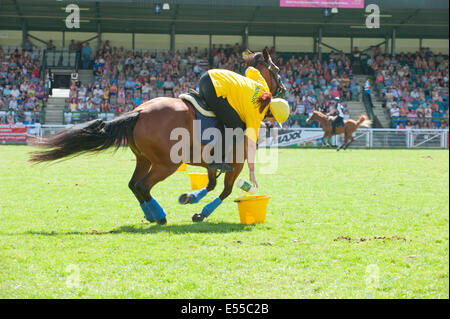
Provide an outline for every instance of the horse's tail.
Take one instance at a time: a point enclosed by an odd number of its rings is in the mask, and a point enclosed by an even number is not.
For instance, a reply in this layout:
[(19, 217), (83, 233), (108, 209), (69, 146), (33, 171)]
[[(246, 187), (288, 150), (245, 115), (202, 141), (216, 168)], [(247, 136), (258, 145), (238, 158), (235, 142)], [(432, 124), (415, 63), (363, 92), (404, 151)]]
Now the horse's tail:
[(114, 146), (118, 148), (125, 139), (129, 145), (134, 145), (134, 137), (133, 133), (135, 125), (138, 119), (139, 112), (130, 112), (107, 122), (99, 119), (74, 126), (57, 134), (42, 138), (31, 138), (28, 144), (39, 147), (48, 148), (50, 149), (45, 151), (31, 152), (30, 162), (39, 162), (52, 161), (68, 157), (72, 157), (87, 153), (99, 152)]
[(372, 120), (369, 119), (367, 115), (363, 114), (362, 113), (356, 123), (358, 127), (360, 126), (364, 127), (369, 128), (372, 126)]

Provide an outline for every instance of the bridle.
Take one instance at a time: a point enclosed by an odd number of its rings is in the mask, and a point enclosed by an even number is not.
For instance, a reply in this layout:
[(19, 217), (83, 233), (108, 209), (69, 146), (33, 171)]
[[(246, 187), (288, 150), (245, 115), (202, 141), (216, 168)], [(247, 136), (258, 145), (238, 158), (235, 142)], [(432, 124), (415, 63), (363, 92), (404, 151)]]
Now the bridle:
[(279, 71), (274, 69), (272, 65), (263, 60), (256, 58), (254, 64), (260, 63), (264, 65), (270, 72), (277, 84), (277, 88), (273, 97), (274, 98), (284, 98), (284, 97), (286, 93), (286, 89), (284, 85), (281, 80), (281, 78), (279, 75)]

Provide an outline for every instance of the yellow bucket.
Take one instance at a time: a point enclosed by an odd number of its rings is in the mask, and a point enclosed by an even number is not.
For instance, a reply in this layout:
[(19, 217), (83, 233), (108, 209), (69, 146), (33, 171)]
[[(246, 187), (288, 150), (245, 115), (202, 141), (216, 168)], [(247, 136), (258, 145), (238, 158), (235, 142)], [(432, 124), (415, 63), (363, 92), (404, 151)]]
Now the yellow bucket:
[(183, 163), (178, 167), (177, 171), (186, 171), (187, 168), (187, 164), (185, 163)]
[(208, 184), (209, 179), (208, 178), (208, 174), (206, 173), (188, 173), (190, 180), (192, 190), (199, 190), (205, 188)]
[(251, 196), (244, 196), (236, 198), (234, 202), (237, 202), (240, 216), (240, 220), (242, 224), (251, 225), (251, 224), (260, 223), (264, 222), (266, 218), (267, 205), (271, 197), (262, 195), (255, 195)]

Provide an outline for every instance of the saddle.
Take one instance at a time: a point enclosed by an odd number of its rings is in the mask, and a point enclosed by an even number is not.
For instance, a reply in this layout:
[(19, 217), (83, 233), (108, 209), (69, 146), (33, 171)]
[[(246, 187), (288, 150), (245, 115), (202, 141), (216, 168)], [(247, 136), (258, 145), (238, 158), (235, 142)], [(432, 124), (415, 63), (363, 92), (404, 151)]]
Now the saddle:
[(329, 119), (332, 129), (332, 134), (334, 135), (337, 128), (340, 127), (345, 127), (345, 122), (342, 118), (342, 120), (338, 120), (338, 116), (330, 116)]
[(206, 139), (202, 138), (204, 131), (210, 128), (216, 128), (221, 129), (220, 125), (217, 119), (215, 114), (209, 110), (206, 103), (197, 91), (191, 89), (188, 93), (179, 94), (179, 98), (187, 102), (193, 106), (195, 113), (196, 119), (200, 121), (200, 127), (198, 131), (199, 136), (202, 144), (208, 144), (214, 138)]
[(211, 111), (209, 109), (206, 103), (204, 100), (196, 90), (190, 89), (188, 93), (184, 93), (179, 95), (179, 98), (188, 102), (201, 114), (206, 117), (216, 117), (216, 115)]
[(329, 119), (330, 123), (336, 123), (337, 126), (335, 127), (345, 126), (345, 122), (344, 120), (340, 121), (338, 121), (338, 116), (330, 116)]

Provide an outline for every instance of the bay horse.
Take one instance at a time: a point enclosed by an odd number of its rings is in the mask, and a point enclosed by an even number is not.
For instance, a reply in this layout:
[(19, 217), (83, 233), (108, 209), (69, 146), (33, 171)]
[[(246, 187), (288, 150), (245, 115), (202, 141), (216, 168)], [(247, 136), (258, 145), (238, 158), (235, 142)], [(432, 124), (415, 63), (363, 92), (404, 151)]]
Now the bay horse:
[[(342, 147), (344, 150), (354, 141), (353, 134), (359, 126), (368, 128), (372, 126), (372, 121), (364, 114), (362, 114), (357, 121), (350, 119), (344, 121), (345, 126), (336, 127), (335, 132), (336, 135), (340, 134), (344, 134), (344, 143), (337, 148), (338, 152)], [(332, 130), (331, 117), (318, 111), (314, 110), (311, 115), (307, 120), (307, 123), (310, 124), (314, 121), (318, 121), (320, 125), (324, 132), (322, 143), (328, 146), (332, 146), (331, 144)]]
[[(171, 132), (178, 128), (186, 129), (189, 133), (190, 139), (187, 146), (190, 151), (190, 164), (207, 168), (209, 181), (205, 191), (183, 194), (179, 198), (180, 204), (196, 203), (216, 187), (217, 170), (208, 169), (208, 165), (203, 158), (197, 162), (193, 161), (194, 152), (193, 141), (195, 134), (193, 122), (196, 118), (194, 108), (190, 103), (179, 98), (158, 97), (144, 103), (133, 110), (110, 121), (104, 121), (99, 119), (80, 124), (56, 134), (41, 138), (31, 139), (29, 144), (49, 149), (32, 153), (29, 161), (39, 163), (73, 157), (85, 153), (96, 153), (112, 147), (118, 148), (123, 141), (127, 142), (136, 159), (136, 167), (128, 185), (139, 202), (147, 220), (163, 225), (167, 222), (165, 212), (152, 196), (151, 191), (154, 186), (174, 173), (181, 164), (173, 162), (170, 155), (171, 149), (177, 141), (171, 140)], [(279, 68), (273, 63), (269, 52), (266, 48), (264, 51), (255, 53), (248, 51), (248, 55), (242, 55), (246, 66), (252, 66), (257, 68), (266, 81), (273, 97), (284, 93), (285, 88), (279, 76)], [(192, 215), (193, 222), (200, 222), (214, 211), (221, 202), (231, 194), (235, 180), (243, 169), (244, 162), (236, 162), (236, 152), (234, 152), (233, 163), (228, 164), (234, 169), (225, 173), (224, 188), (219, 197), (204, 207), (201, 213)], [(246, 156), (246, 138), (243, 152)], [(146, 214), (149, 208), (151, 213)], [(202, 150), (206, 145), (201, 145)]]

